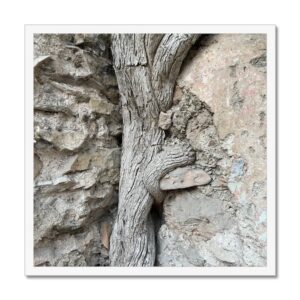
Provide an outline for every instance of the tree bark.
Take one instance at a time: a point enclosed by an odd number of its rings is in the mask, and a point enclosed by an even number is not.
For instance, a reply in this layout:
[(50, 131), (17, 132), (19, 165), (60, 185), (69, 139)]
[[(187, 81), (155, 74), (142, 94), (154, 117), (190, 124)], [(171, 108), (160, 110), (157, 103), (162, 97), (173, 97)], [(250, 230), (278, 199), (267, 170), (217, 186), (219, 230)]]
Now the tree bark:
[(174, 87), (182, 62), (191, 46), (199, 35), (185, 34), (119, 34), (112, 36), (112, 52), (122, 105), (123, 127), (123, 139), (119, 191), (119, 198), (118, 211), (110, 242), (110, 257), (112, 266), (153, 266), (155, 259), (155, 244), (154, 227), (151, 218), (150, 211), (153, 201), (162, 202), (165, 194), (159, 189), (159, 182), (162, 177), (175, 168), (193, 163), (195, 159), (194, 154), (190, 146), (186, 144), (178, 144), (171, 147), (164, 146), (164, 131), (158, 127), (159, 112), (168, 110), (171, 106)]

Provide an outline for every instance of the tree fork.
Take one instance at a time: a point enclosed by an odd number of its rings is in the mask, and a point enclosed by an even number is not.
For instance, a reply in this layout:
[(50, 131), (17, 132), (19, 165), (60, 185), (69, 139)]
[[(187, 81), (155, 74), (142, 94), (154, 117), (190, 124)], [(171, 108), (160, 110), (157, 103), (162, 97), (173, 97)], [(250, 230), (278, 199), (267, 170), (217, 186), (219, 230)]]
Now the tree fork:
[(176, 168), (193, 163), (195, 159), (193, 151), (189, 145), (179, 144), (172, 147), (164, 147), (164, 131), (158, 127), (159, 112), (168, 110), (171, 105), (175, 83), (183, 60), (188, 51), (199, 35), (187, 34), (118, 34), (112, 36), (112, 52), (117, 80), (121, 97), (123, 124), (123, 137), (119, 192), (118, 212), (111, 237), (110, 246), (110, 257), (112, 266), (153, 266), (155, 259), (155, 245), (154, 226), (150, 215), (150, 211), (153, 201), (162, 202), (165, 194), (159, 189), (159, 180), (165, 175)]

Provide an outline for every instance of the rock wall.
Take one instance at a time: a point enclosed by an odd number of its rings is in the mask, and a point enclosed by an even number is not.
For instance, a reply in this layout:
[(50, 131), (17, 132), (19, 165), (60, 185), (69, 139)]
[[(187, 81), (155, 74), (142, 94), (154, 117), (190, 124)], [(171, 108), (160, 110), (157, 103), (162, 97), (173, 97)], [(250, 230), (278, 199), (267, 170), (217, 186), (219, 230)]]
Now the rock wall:
[(119, 112), (117, 84), (111, 62), (107, 35), (54, 35), (43, 34), (35, 35), (34, 44), (35, 69), (34, 86), (34, 174), (35, 178), (34, 199), (34, 244), (35, 266), (87, 266), (108, 265), (109, 236), (118, 198), (118, 186), (120, 155), (120, 146), (122, 130), (121, 119)]
[(266, 222), (267, 218), (266, 201), (266, 35), (224, 34), (222, 35), (210, 35), (202, 37), (189, 55), (180, 75), (172, 109), (165, 114), (170, 116), (167, 130), (171, 139), (175, 137), (187, 138), (197, 153), (196, 165), (204, 170), (212, 177), (212, 181), (206, 186), (171, 193), (164, 203), (164, 222), (158, 232), (159, 252), (156, 265), (163, 266), (266, 266)]
[[(266, 41), (265, 35), (224, 34), (202, 36), (189, 53), (177, 82), (172, 108), (160, 115), (159, 126), (165, 130), (168, 144), (176, 140), (188, 140), (196, 154), (195, 167), (204, 171), (208, 176), (204, 185), (180, 190), (169, 191), (161, 210), (162, 215), (157, 217), (157, 266), (265, 266), (267, 238), (266, 171)], [(34, 169), (35, 265), (40, 266), (109, 266), (108, 250), (110, 234), (118, 199), (118, 184), (122, 127), (117, 84), (111, 62), (109, 47), (109, 37), (105, 35), (35, 35), (34, 146)]]

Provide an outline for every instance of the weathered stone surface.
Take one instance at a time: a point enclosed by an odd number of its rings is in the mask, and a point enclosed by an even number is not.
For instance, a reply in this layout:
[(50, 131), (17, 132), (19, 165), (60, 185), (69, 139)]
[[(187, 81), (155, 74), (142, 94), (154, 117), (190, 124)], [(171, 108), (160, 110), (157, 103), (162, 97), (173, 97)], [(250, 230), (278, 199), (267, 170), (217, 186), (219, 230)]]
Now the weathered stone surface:
[(100, 98), (99, 97), (95, 98), (91, 98), (90, 103), (91, 111), (97, 113), (97, 114), (101, 114), (110, 115), (112, 112), (114, 108), (114, 105), (110, 103), (106, 100), (104, 98)]
[(169, 129), (172, 123), (172, 111), (168, 111), (167, 113), (163, 112), (160, 113), (159, 118), (159, 127), (165, 130)]
[(36, 182), (35, 187), (35, 191), (41, 194), (57, 192), (62, 192), (66, 190), (68, 190), (75, 186), (76, 182), (67, 176), (63, 176), (61, 177), (53, 179), (55, 180), (42, 181)]
[(35, 139), (37, 140), (41, 139), (52, 144), (55, 147), (61, 151), (66, 150), (72, 151), (76, 151), (81, 148), (88, 138), (88, 128), (85, 123), (81, 122), (77, 119), (73, 117), (69, 117), (64, 114), (60, 112), (49, 115), (42, 112), (36, 112), (35, 117)]
[(36, 154), (34, 154), (34, 178), (39, 175), (40, 172), (42, 168), (42, 163), (38, 155)]
[(207, 185), (198, 187), (192, 192), (183, 190), (174, 194), (165, 201), (164, 208), (165, 222), (158, 231), (158, 241), (159, 251), (157, 262), (158, 266), (265, 266), (267, 254), (266, 201), (266, 36), (246, 34), (207, 35), (192, 50), (179, 77), (174, 100), (172, 124), (170, 128), (170, 139), (176, 137), (187, 138), (196, 152), (197, 157), (196, 164), (208, 173), (213, 180)]
[(88, 266), (109, 265), (108, 248), (109, 231), (101, 232), (102, 224), (112, 224), (118, 197), (118, 188), (120, 157), (120, 150), (116, 136), (122, 134), (121, 118), (118, 111), (118, 95), (116, 81), (109, 58), (106, 38), (98, 35), (53, 35), (41, 34), (35, 36), (35, 47), (34, 122), (35, 153), (34, 164), (35, 175), (34, 198), (34, 243), (35, 265), (42, 266)]
[(164, 211), (166, 223), (159, 229), (158, 236), (158, 265), (163, 266), (228, 266), (232, 265), (239, 266), (243, 265), (242, 248), (242, 243), (237, 230), (236, 221), (236, 204), (229, 201), (230, 197), (230, 193), (226, 192), (213, 192), (212, 196), (205, 196), (201, 190), (196, 190), (189, 192), (183, 191), (169, 196), (164, 205)]
[(84, 231), (75, 233), (63, 233), (52, 239), (46, 239), (39, 243), (35, 250), (35, 262), (36, 266), (89, 266), (107, 266), (109, 263), (109, 258), (105, 246), (101, 243), (102, 235), (100, 229), (103, 222), (100, 219), (99, 224), (90, 224)]
[(210, 176), (204, 171), (200, 169), (196, 169), (192, 167), (188, 166), (190, 167), (178, 168), (173, 171), (169, 173), (161, 179), (160, 184), (160, 188), (161, 190), (165, 190), (184, 189), (190, 187), (204, 185), (208, 184), (211, 180)]

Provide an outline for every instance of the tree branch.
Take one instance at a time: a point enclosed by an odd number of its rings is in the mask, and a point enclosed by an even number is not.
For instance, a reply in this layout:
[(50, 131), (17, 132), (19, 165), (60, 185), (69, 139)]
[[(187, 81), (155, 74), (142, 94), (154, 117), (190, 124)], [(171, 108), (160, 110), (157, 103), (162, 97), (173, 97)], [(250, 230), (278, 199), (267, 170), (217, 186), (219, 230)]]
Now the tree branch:
[(155, 155), (155, 156), (145, 169), (143, 176), (143, 181), (147, 190), (153, 197), (156, 203), (160, 203), (164, 200), (165, 194), (160, 188), (160, 179), (170, 172), (178, 167), (182, 167), (191, 164), (195, 161), (195, 154), (190, 145), (188, 144), (179, 144), (165, 147), (162, 151)]

